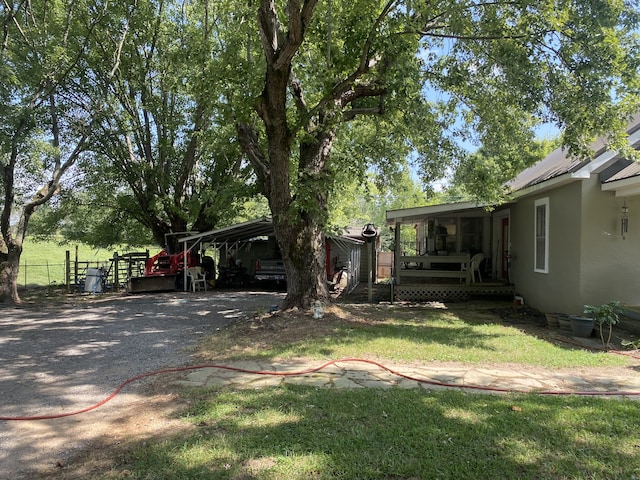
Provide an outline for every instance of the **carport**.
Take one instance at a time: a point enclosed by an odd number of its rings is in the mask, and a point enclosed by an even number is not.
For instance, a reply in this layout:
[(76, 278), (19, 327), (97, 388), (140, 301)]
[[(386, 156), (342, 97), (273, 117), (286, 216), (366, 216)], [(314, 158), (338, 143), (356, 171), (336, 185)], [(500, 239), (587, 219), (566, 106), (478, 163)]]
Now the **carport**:
[[(252, 254), (251, 250), (259, 250), (256, 246), (258, 239), (263, 242), (261, 249), (279, 254), (275, 238), (272, 220), (268, 216), (230, 226), (191, 235), (179, 239), (183, 246), (186, 259), (186, 251), (199, 248), (202, 253), (207, 245), (216, 250), (218, 260), (233, 257), (244, 261), (248, 260), (249, 272), (255, 259)], [(345, 289), (347, 293), (351, 291), (357, 286), (360, 276), (360, 260), (363, 241), (343, 236), (327, 235), (325, 239), (327, 274), (327, 279), (333, 279), (336, 272), (342, 271), (347, 276), (347, 280)], [(187, 279), (185, 270), (184, 288), (186, 291)]]

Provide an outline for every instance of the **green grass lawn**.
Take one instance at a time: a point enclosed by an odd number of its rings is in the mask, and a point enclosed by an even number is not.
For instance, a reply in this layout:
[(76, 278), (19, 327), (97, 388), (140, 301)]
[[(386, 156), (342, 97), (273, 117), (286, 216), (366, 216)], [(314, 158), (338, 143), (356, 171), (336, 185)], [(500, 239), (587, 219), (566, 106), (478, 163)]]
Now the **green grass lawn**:
[(223, 331), (201, 342), (200, 354), (203, 360), (227, 361), (288, 359), (301, 357), (322, 360), (355, 357), (405, 362), (457, 362), (469, 364), (510, 363), (550, 368), (625, 366), (629, 363), (627, 358), (600, 352), (593, 352), (552, 342), (536, 334), (547, 330), (525, 330), (523, 326), (505, 324), (491, 308), (479, 303), (476, 309), (469, 309), (465, 303), (453, 304), (445, 310), (426, 307), (394, 308), (365, 305), (344, 308), (350, 313), (347, 319), (336, 319), (328, 315), (319, 323), (302, 316), (297, 320), (288, 316), (276, 317), (263, 326), (259, 321)]
[[(160, 442), (150, 441), (136, 450), (127, 469), (133, 478), (151, 479), (437, 479), (634, 479), (640, 475), (639, 403), (631, 401), (617, 401), (578, 397), (556, 398), (527, 395), (490, 395), (393, 389), (333, 390), (288, 386), (283, 388), (243, 391), (219, 390), (194, 390), (190, 395), (191, 407), (184, 417), (198, 427), (193, 435)], [(113, 471), (106, 478), (118, 478), (119, 472)]]
[[(171, 479), (588, 479), (640, 479), (640, 400), (568, 396), (543, 396), (535, 394), (493, 394), (399, 389), (326, 389), (286, 385), (256, 390), (194, 389), (182, 393), (189, 405), (181, 417), (192, 426), (189, 434), (135, 445), (124, 467), (115, 467), (102, 478)], [(503, 324), (491, 310), (410, 308), (377, 309), (369, 306), (345, 308), (346, 315), (339, 319), (326, 316), (315, 328), (305, 315), (285, 315), (272, 321), (247, 322), (215, 335), (202, 344), (199, 357), (233, 360), (248, 358), (271, 360), (301, 356), (314, 359), (365, 356), (382, 360), (417, 362), (448, 361), (479, 365), (507, 363), (539, 367), (638, 366), (622, 357), (556, 345), (521, 328)]]

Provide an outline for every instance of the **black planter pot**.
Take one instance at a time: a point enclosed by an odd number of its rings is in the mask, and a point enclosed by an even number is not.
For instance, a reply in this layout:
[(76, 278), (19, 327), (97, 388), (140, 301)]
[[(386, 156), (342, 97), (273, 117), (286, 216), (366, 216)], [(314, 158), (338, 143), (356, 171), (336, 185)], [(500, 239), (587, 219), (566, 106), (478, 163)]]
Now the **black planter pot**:
[(590, 337), (593, 331), (595, 323), (593, 318), (589, 317), (577, 316), (570, 316), (571, 329), (574, 335), (578, 337)]

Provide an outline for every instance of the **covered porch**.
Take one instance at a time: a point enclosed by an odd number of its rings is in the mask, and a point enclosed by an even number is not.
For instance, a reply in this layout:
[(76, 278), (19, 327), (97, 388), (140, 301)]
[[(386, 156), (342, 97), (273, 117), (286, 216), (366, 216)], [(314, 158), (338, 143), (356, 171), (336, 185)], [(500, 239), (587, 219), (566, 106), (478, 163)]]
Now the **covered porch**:
[(472, 296), (493, 295), (513, 295), (514, 289), (510, 281), (509, 228), (509, 208), (489, 212), (484, 206), (469, 202), (463, 202), (387, 211), (387, 225), (394, 231), (394, 258), (392, 272), (396, 300), (422, 301), (438, 299), (461, 300)]

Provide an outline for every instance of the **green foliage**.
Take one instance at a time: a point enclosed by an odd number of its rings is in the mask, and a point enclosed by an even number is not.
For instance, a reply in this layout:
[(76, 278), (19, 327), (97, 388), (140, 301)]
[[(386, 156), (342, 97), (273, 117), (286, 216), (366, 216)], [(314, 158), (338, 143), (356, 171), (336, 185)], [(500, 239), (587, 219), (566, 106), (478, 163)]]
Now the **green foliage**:
[(474, 153), (464, 156), (457, 164), (453, 178), (452, 184), (448, 189), (449, 195), (454, 195), (460, 200), (479, 198), (492, 203), (502, 203), (510, 192), (505, 185), (523, 170), (533, 165), (551, 152), (558, 146), (559, 140), (553, 141), (549, 140), (531, 141), (528, 133), (526, 139), (521, 139), (521, 143), (511, 144), (511, 149), (506, 149), (506, 138), (500, 148), (490, 145), (484, 146)]
[(328, 207), (329, 215), (328, 229), (338, 234), (342, 234), (347, 227), (360, 227), (371, 222), (379, 228), (383, 250), (393, 250), (394, 234), (386, 226), (386, 211), (396, 209), (421, 206), (425, 203), (424, 194), (417, 182), (412, 177), (406, 165), (402, 170), (392, 175), (384, 176), (370, 170), (365, 180), (336, 175), (333, 194), (329, 197), (329, 203)]
[(98, 182), (108, 183), (117, 198), (109, 215), (138, 221), (151, 231), (157, 243), (162, 243), (164, 235), (170, 231), (209, 230), (234, 218), (239, 204), (254, 194), (250, 172), (242, 161), (237, 145), (231, 139), (235, 131), (233, 124), (225, 120), (224, 108), (220, 108), (224, 79), (228, 73), (223, 50), (236, 42), (235, 32), (226, 29), (227, 21), (238, 14), (199, 1), (183, 4), (142, 1), (130, 8), (110, 10), (111, 25), (104, 29), (97, 51), (107, 52), (109, 44), (121, 44), (118, 69), (105, 69), (109, 59), (101, 55), (92, 56), (91, 70), (96, 80), (96, 89), (110, 93), (103, 100), (103, 115), (95, 130), (95, 154), (82, 165), (86, 173), (82, 187), (86, 196), (97, 198), (93, 191)]
[[(624, 314), (624, 309), (619, 301), (614, 301), (599, 305), (584, 305), (584, 312), (594, 319), (599, 329), (599, 334), (604, 348), (608, 348), (611, 338), (613, 325), (619, 323), (620, 315)], [(608, 333), (605, 340), (604, 327), (608, 327)]]
[(614, 325), (618, 323), (620, 315), (624, 313), (624, 310), (619, 301), (613, 301), (608, 303), (599, 305), (584, 305), (584, 312), (592, 316), (596, 323), (606, 325)]
[[(150, 0), (106, 6), (99, 2), (84, 0), (78, 2), (36, 1), (3, 5), (4, 37), (0, 47), (0, 168), (12, 181), (1, 186), (6, 199), (2, 217), (8, 224), (14, 199), (27, 200), (59, 170), (60, 160), (91, 146), (73, 180), (66, 180), (67, 194), (54, 203), (59, 227), (107, 244), (130, 237), (133, 221), (142, 224), (160, 244), (165, 232), (189, 229), (205, 230), (247, 215), (241, 207), (259, 191), (267, 196), (277, 218), (289, 217), (299, 227), (303, 220), (322, 229), (331, 224), (328, 206), (337, 204), (346, 184), (366, 185), (373, 171), (377, 190), (365, 186), (375, 199), (385, 198), (382, 185), (395, 183), (410, 161), (430, 193), (433, 186), (456, 170), (455, 193), (481, 200), (501, 201), (503, 183), (542, 155), (532, 132), (539, 123), (550, 123), (562, 131), (562, 142), (574, 155), (589, 156), (586, 146), (598, 135), (605, 135), (612, 146), (631, 156), (623, 131), (629, 116), (640, 109), (640, 48), (637, 0), (540, 1), (535, 3), (493, 2), (334, 1), (305, 3), (220, 1), (157, 2)], [(381, 215), (361, 209), (350, 220)], [(54, 231), (53, 222), (39, 231)], [(251, 133), (243, 139), (240, 125)], [(125, 231), (111, 235), (121, 225)]]

